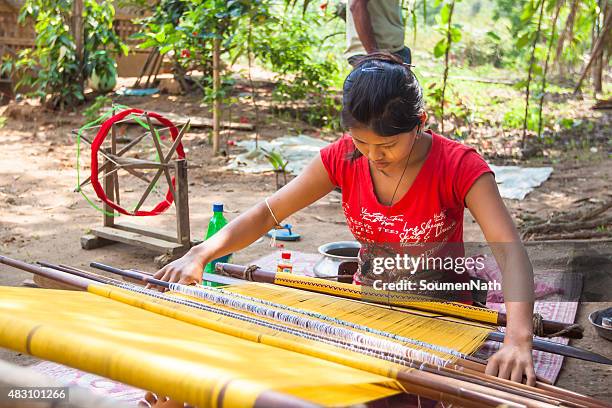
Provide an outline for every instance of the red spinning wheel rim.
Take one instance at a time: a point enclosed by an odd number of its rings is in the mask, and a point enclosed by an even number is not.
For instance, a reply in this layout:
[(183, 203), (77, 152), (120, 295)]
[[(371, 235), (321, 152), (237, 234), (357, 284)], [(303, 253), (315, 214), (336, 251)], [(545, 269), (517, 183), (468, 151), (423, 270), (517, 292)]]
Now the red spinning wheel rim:
[[(135, 216), (154, 216), (162, 213), (170, 207), (174, 200), (169, 186), (164, 200), (160, 202), (152, 209), (148, 211), (140, 210), (134, 212), (126, 210), (116, 203), (109, 199), (101, 185), (98, 176), (98, 154), (100, 147), (111, 129), (113, 124), (123, 119), (131, 114), (142, 114), (145, 112), (140, 109), (127, 109), (109, 118), (103, 123), (91, 145), (91, 184), (98, 198), (104, 202), (109, 206), (121, 214)], [(168, 128), (170, 132), (172, 140), (175, 140), (179, 132), (177, 128), (171, 121), (156, 113), (148, 111), (148, 115), (162, 125)], [(176, 153), (180, 159), (184, 159), (185, 155), (182, 143), (179, 143), (176, 149)], [(175, 179), (173, 176), (171, 185), (175, 186)]]

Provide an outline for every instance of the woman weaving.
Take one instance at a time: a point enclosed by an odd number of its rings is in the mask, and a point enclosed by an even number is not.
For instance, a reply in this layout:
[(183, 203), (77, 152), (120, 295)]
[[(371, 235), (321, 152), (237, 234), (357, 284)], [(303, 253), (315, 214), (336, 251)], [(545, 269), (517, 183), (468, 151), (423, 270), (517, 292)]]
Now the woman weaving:
[[(239, 216), (213, 237), (192, 249), (183, 257), (171, 263), (156, 273), (155, 278), (189, 285), (200, 282), (204, 265), (219, 257), (245, 248), (290, 215), (320, 199), (337, 187), (341, 187), (343, 208), (350, 230), (363, 247), (379, 253), (410, 243), (453, 245), (462, 249), (464, 207), (468, 208), (480, 226), (489, 244), (502, 242), (493, 251), (504, 277), (503, 289), (506, 295), (507, 333), (503, 347), (489, 359), (486, 372), (503, 378), (535, 384), (532, 356), (532, 301), (533, 287), (531, 266), (512, 220), (500, 196), (491, 170), (482, 158), (471, 148), (423, 129), (427, 119), (423, 106), (422, 88), (408, 66), (390, 54), (380, 53), (364, 57), (344, 81), (342, 123), (351, 133), (321, 150), (300, 175), (270, 197)], [(354, 277), (354, 283), (367, 284), (376, 277), (369, 262), (363, 262)], [(511, 291), (508, 282), (518, 280), (527, 294), (520, 299), (507, 296)], [(393, 271), (385, 271), (387, 281), (397, 279)], [(456, 282), (468, 279), (462, 275), (454, 274)], [(368, 254), (362, 253), (359, 258), (365, 260)]]

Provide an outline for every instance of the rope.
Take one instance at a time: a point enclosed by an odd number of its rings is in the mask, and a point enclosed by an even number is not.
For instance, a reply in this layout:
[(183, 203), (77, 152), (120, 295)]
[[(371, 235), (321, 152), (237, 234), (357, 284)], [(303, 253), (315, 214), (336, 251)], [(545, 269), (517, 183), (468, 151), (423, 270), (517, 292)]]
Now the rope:
[(554, 333), (545, 333), (544, 324), (544, 320), (541, 314), (537, 313), (533, 313), (533, 327), (534, 335), (539, 337), (550, 338), (565, 336), (564, 335), (577, 329), (581, 329), (581, 326), (578, 324), (572, 324)]
[(246, 267), (244, 272), (243, 273), (243, 280), (253, 281), (253, 274), (256, 270), (260, 269), (260, 267), (254, 264), (251, 264)]

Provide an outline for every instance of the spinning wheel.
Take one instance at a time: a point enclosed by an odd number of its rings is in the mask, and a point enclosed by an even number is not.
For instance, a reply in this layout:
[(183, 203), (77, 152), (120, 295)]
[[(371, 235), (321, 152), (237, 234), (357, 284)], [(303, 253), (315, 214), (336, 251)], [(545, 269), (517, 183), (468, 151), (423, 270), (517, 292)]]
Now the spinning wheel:
[[(126, 109), (105, 120), (100, 126), (88, 127), (88, 130), (99, 127), (95, 137), (91, 138), (83, 134), (83, 128), (77, 132), (78, 140), (90, 144), (91, 158), (91, 167), (90, 176), (78, 185), (77, 190), (96, 208), (105, 214), (103, 227), (92, 229), (92, 233), (81, 237), (81, 246), (85, 249), (92, 249), (115, 242), (123, 242), (163, 252), (162, 256), (155, 259), (159, 266), (181, 255), (189, 249), (192, 244), (190, 240), (187, 180), (187, 164), (181, 140), (189, 124), (187, 123), (179, 130), (172, 122), (158, 114), (137, 109)], [(175, 237), (167, 232), (124, 222), (116, 222), (115, 217), (119, 215), (136, 216), (153, 216), (161, 214), (174, 203), (176, 207), (177, 233)], [(119, 171), (133, 178), (146, 182), (147, 186), (132, 208), (126, 208), (121, 202), (122, 195), (119, 180)], [(118, 125), (129, 121), (136, 122), (144, 128), (145, 132), (131, 140), (125, 146), (119, 147)], [(150, 209), (142, 209), (150, 199), (152, 191), (159, 190), (158, 184), (163, 175), (167, 189), (161, 200)], [(153, 142), (155, 160), (139, 158), (139, 152), (134, 152), (134, 148), (146, 141)], [(82, 188), (90, 184), (99, 200), (103, 202), (103, 209), (98, 208), (83, 192)], [(167, 139), (172, 144), (168, 147), (162, 144), (161, 132), (167, 133)], [(124, 192), (134, 190), (124, 188)]]

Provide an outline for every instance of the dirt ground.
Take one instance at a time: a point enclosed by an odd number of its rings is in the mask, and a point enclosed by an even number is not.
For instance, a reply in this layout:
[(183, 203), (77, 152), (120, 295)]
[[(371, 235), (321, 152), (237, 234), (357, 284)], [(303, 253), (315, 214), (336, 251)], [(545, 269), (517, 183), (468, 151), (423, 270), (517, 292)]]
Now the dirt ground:
[[(40, 108), (21, 107), (10, 113), (6, 126), (0, 130), (0, 253), (29, 262), (41, 260), (87, 268), (90, 261), (98, 261), (114, 265), (152, 271), (156, 269), (153, 261), (154, 253), (119, 244), (89, 251), (82, 250), (78, 240), (92, 227), (102, 224), (101, 214), (92, 209), (78, 193), (73, 192), (76, 181), (74, 140), (69, 131), (83, 124), (82, 116), (77, 113), (58, 114), (40, 112)], [(203, 238), (213, 202), (220, 201), (224, 204), (229, 220), (275, 191), (274, 176), (237, 174), (219, 170), (226, 159), (212, 157), (210, 147), (206, 142), (208, 131), (192, 129), (184, 140), (190, 164), (198, 166), (189, 170), (190, 224), (193, 238)], [(553, 214), (574, 209), (586, 201), (597, 203), (609, 196), (612, 164), (607, 151), (571, 151), (554, 161), (542, 158), (523, 161), (522, 165), (551, 165), (555, 168), (551, 178), (521, 201), (505, 200), (517, 222), (527, 216), (547, 217)], [(314, 253), (322, 243), (352, 239), (343, 219), (339, 194), (335, 192), (288, 219), (302, 236), (302, 241), (285, 244), (288, 249)], [(612, 397), (610, 376), (612, 368), (567, 358), (557, 385), (609, 401)], [(156, 98), (124, 98), (119, 102), (133, 106), (192, 115), (203, 115), (197, 98), (162, 95)], [(612, 357), (612, 343), (596, 336), (587, 319), (589, 312), (607, 305), (600, 303), (582, 303), (576, 320), (585, 327), (585, 338), (570, 343)], [(321, 136), (318, 130), (300, 122), (267, 117), (260, 131), (264, 139), (300, 132), (314, 136)], [(234, 255), (233, 262), (246, 263), (272, 251), (266, 238)], [(0, 284), (17, 286), (33, 276), (0, 265)], [(134, 221), (172, 230), (174, 220), (172, 208), (164, 215)], [(479, 228), (470, 215), (466, 214), (465, 241), (482, 241)], [(28, 366), (34, 359), (0, 349), (0, 358)], [(229, 137), (237, 140), (255, 137), (252, 132), (233, 132)], [(332, 141), (336, 135), (322, 135)], [(234, 112), (236, 118), (245, 113)], [(604, 274), (612, 274), (609, 268)]]

